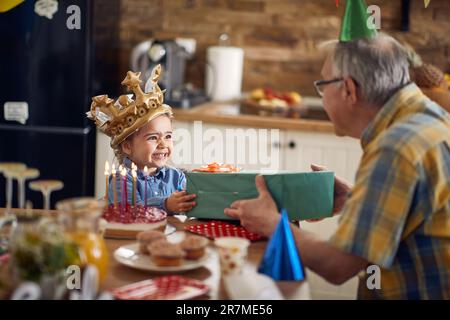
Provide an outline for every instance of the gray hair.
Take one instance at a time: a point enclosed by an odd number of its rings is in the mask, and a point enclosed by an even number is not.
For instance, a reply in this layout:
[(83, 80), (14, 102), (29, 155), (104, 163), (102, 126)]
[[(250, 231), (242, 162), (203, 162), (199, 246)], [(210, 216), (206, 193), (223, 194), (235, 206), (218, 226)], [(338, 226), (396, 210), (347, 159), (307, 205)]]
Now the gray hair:
[(400, 89), (410, 82), (409, 67), (408, 56), (403, 46), (393, 38), (384, 34), (379, 34), (375, 38), (367, 39), (361, 39), (349, 42), (340, 42), (335, 45), (333, 56), (334, 72), (336, 77), (350, 77), (357, 83), (359, 92), (363, 101), (369, 104), (381, 107)]

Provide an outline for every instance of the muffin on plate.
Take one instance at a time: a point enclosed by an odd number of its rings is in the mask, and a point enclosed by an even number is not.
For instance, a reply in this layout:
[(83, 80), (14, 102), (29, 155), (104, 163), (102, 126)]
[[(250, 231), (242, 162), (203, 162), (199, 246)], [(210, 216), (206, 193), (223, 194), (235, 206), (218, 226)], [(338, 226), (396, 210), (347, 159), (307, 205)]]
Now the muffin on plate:
[(140, 245), (139, 248), (140, 248), (140, 252), (144, 254), (148, 254), (148, 246), (152, 243), (159, 240), (164, 240), (166, 239), (164, 233), (160, 231), (154, 230), (149, 230), (141, 232), (137, 235), (137, 239)]
[(186, 254), (186, 259), (192, 260), (196, 260), (202, 258), (205, 253), (205, 249), (207, 246), (209, 242), (206, 238), (199, 236), (191, 235), (187, 235), (180, 245), (181, 247), (185, 252)]
[(180, 266), (186, 254), (185, 253), (178, 244), (169, 243), (165, 240), (157, 240), (159, 241), (152, 242), (147, 248), (150, 254), (153, 261), (156, 265), (161, 267), (170, 266)]

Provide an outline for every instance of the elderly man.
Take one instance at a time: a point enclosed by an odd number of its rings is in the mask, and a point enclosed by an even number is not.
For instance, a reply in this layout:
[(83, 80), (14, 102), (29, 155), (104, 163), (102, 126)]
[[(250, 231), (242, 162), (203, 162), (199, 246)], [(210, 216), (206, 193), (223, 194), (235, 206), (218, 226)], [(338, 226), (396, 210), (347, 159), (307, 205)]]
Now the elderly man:
[[(424, 96), (415, 84), (410, 82), (407, 57), (397, 41), (386, 35), (380, 34), (373, 38), (337, 43), (327, 57), (322, 70), (323, 80), (315, 82), (317, 90), (323, 98), (324, 107), (335, 126), (336, 135), (360, 138), (363, 154), (357, 173), (354, 188), (336, 178), (335, 191), (335, 211), (341, 214), (338, 228), (329, 241), (323, 241), (314, 235), (291, 225), (303, 264), (333, 284), (341, 284), (361, 272), (358, 298), (381, 299), (450, 299), (450, 116), (439, 106)], [(256, 199), (236, 201), (224, 213), (239, 220), (249, 230), (270, 237), (280, 218), (275, 204), (265, 185), (264, 178), (260, 176), (255, 180), (260, 196)], [(381, 267), (381, 289), (371, 289), (366, 286), (366, 269), (371, 263)], [(312, 166), (312, 170), (323, 170), (317, 166)]]

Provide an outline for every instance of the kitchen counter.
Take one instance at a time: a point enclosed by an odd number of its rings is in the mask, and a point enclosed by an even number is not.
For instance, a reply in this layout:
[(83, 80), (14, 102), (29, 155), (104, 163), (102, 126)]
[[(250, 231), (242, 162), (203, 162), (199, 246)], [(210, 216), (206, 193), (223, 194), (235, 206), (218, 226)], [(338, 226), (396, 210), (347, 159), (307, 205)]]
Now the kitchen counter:
[(334, 125), (328, 120), (305, 119), (301, 118), (299, 119), (270, 116), (261, 116), (257, 115), (241, 114), (238, 102), (208, 102), (190, 109), (185, 109), (173, 108), (175, 121), (201, 121), (209, 123), (260, 128), (267, 128), (282, 129), (304, 131), (323, 133), (334, 133)]

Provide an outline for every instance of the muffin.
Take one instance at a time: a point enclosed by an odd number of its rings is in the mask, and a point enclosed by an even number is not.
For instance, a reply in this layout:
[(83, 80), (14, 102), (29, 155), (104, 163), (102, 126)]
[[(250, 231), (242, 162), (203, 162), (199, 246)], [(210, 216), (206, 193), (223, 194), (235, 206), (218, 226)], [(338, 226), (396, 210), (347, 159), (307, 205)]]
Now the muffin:
[(180, 266), (185, 255), (185, 253), (179, 245), (170, 243), (165, 240), (160, 240), (153, 242), (148, 246), (148, 250), (154, 263), (158, 266), (162, 267), (169, 266)]
[(148, 254), (148, 249), (147, 247), (152, 243), (159, 240), (165, 240), (165, 236), (163, 232), (155, 230), (149, 230), (141, 232), (137, 235), (137, 239), (140, 245), (139, 247), (142, 254)]
[(205, 238), (204, 237), (196, 236), (189, 235), (182, 241), (180, 245), (183, 250), (185, 251), (186, 255), (186, 259), (195, 260), (200, 259), (205, 253), (205, 249), (208, 244), (209, 241)]

